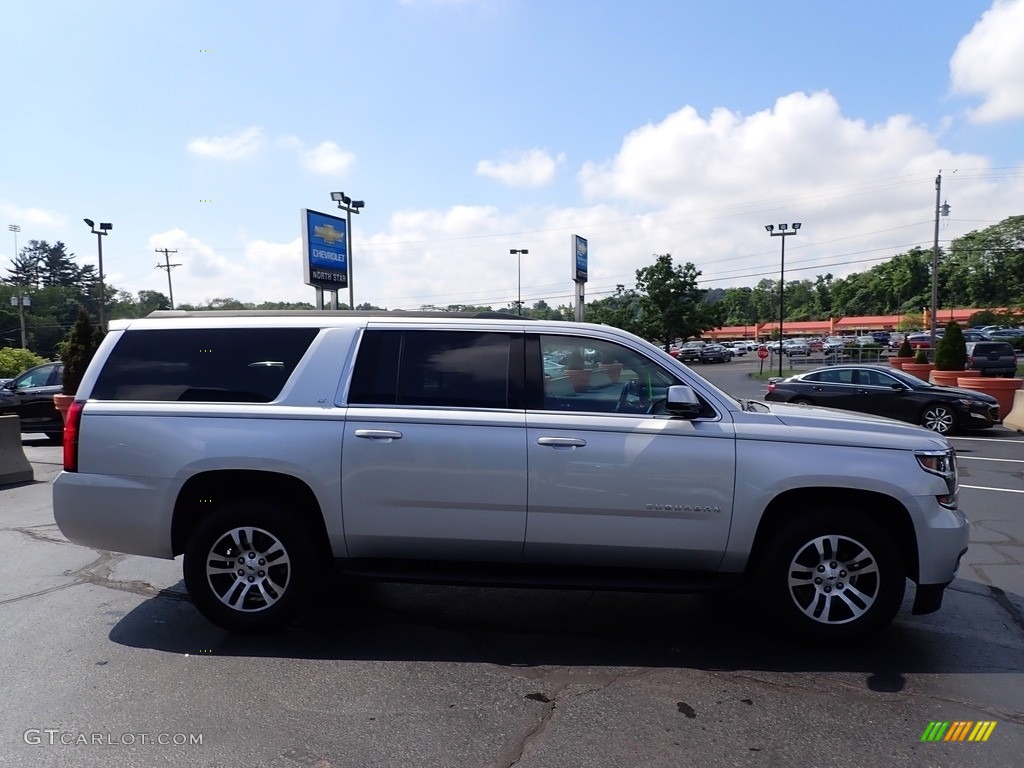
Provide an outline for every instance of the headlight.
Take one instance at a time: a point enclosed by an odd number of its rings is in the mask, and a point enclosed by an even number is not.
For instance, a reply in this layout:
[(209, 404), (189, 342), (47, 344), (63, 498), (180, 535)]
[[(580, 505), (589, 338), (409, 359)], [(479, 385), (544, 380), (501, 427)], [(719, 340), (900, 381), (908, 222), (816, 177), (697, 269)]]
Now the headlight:
[(958, 483), (956, 458), (954, 449), (950, 449), (943, 451), (919, 451), (914, 453), (920, 465), (925, 471), (942, 477), (946, 483), (948, 493), (937, 497), (938, 502), (943, 506), (952, 509), (956, 508), (957, 504)]

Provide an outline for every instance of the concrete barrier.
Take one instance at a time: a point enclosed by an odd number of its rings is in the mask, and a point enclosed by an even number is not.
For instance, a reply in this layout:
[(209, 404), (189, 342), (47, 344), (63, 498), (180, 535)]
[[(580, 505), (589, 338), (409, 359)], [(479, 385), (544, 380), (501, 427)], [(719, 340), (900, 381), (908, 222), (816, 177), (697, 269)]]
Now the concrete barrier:
[(1019, 390), (1014, 393), (1014, 398), (1012, 407), (1009, 413), (1004, 416), (1002, 422), (1003, 426), (1020, 432), (1024, 431), (1024, 390)]
[(34, 481), (34, 472), (24, 453), (20, 428), (20, 417), (13, 415), (8, 416), (0, 416), (0, 485)]

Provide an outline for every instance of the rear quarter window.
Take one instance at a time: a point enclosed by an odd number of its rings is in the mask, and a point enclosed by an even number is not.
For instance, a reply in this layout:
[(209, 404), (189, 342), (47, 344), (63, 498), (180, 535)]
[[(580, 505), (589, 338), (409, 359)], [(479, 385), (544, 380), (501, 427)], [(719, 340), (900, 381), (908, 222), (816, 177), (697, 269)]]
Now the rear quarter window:
[(162, 329), (126, 331), (112, 351), (102, 369), (91, 394), (91, 399), (114, 400), (211, 402), (270, 402), (277, 398), (289, 377), (319, 331), (315, 328), (210, 328), (204, 329)]

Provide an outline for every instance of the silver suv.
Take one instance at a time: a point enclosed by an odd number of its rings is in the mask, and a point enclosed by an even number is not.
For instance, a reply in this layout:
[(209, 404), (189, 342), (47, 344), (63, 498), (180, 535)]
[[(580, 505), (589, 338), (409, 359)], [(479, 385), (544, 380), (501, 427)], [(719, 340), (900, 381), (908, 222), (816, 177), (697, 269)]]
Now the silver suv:
[(607, 325), (530, 321), (510, 315), (162, 312), (144, 319), (113, 322), (79, 389), (65, 432), (64, 469), (53, 485), (54, 516), (66, 537), (85, 546), (163, 558), (184, 554), (184, 581), (198, 609), (216, 624), (236, 631), (281, 627), (309, 602), (326, 599), (317, 588), (332, 563), (351, 576), (423, 581), (595, 588), (687, 590), (744, 586), (772, 618), (802, 635), (831, 641), (859, 638), (890, 622), (902, 602), (907, 577), (917, 583), (914, 613), (936, 611), (968, 545), (968, 520), (959, 509), (955, 455), (944, 437), (899, 422), (831, 410), (732, 399), (660, 349)]

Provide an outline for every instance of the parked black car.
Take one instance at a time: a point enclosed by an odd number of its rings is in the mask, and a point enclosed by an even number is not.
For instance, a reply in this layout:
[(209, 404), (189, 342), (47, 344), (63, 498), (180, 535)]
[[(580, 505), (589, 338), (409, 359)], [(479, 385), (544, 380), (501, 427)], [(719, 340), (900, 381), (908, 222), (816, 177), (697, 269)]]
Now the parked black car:
[(769, 401), (818, 405), (886, 417), (917, 424), (942, 434), (947, 434), (959, 430), (991, 427), (999, 421), (998, 401), (992, 396), (972, 390), (937, 386), (899, 370), (881, 366), (859, 365), (837, 365), (813, 370), (783, 379), (770, 379), (765, 399)]
[(20, 417), (21, 433), (45, 433), (53, 442), (59, 442), (63, 436), (63, 419), (54, 406), (53, 396), (62, 392), (63, 362), (50, 362), (33, 367), (7, 383), (0, 385), (0, 415), (16, 415)]
[(732, 358), (732, 351), (720, 344), (708, 344), (700, 349), (699, 359), (701, 363), (722, 362), (720, 363), (729, 362)]
[(980, 341), (967, 343), (967, 368), (981, 372), (982, 376), (997, 377), (1011, 377), (1015, 375), (1017, 367), (1017, 361), (1015, 351), (1009, 342), (1003, 341)]

